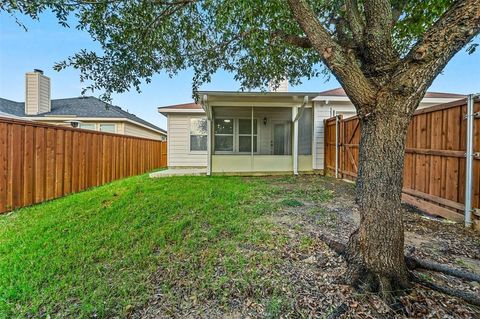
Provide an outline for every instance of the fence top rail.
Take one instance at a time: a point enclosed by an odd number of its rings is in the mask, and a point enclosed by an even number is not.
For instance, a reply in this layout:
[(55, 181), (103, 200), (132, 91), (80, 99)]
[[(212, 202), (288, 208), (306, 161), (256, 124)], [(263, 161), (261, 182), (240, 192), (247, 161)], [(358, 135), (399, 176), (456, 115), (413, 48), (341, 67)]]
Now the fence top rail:
[(127, 135), (116, 133), (103, 132), (65, 126), (62, 126), (35, 121), (24, 120), (5, 117), (0, 116), (0, 123), (13, 124), (47, 128), (69, 131), (91, 134), (107, 136), (121, 137), (129, 139), (144, 140), (158, 142), (163, 142), (165, 141), (153, 139), (141, 137)]
[(423, 114), (438, 111), (456, 107), (466, 105), (467, 101), (466, 97), (465, 99), (462, 99), (447, 103), (443, 104), (436, 105), (426, 108), (421, 109), (417, 109), (414, 114), (415, 115)]
[[(464, 98), (458, 100), (443, 104), (435, 105), (427, 108), (417, 109), (414, 113), (414, 115), (418, 115), (433, 112), (447, 109), (466, 105), (468, 99)], [(343, 122), (351, 121), (359, 119), (358, 115), (350, 117), (343, 119)], [(327, 124), (328, 123), (335, 120), (337, 117), (334, 116), (329, 118), (325, 120)], [(475, 102), (476, 103), (480, 102), (480, 98), (476, 97)]]

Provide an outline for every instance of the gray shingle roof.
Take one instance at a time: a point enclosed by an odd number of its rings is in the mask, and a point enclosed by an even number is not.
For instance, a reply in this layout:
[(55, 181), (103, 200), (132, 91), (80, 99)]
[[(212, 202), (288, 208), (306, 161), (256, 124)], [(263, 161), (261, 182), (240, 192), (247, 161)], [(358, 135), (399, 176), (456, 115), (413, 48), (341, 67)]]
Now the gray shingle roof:
[(78, 98), (54, 99), (51, 100), (51, 112), (44, 113), (36, 115), (26, 115), (24, 111), (24, 103), (0, 98), (0, 112), (8, 113), (16, 116), (25, 117), (49, 117), (57, 115), (67, 116), (69, 115), (78, 117), (93, 118), (125, 118), (144, 125), (159, 131), (166, 132), (166, 131), (124, 110), (117, 106), (113, 106), (94, 97), (76, 97)]

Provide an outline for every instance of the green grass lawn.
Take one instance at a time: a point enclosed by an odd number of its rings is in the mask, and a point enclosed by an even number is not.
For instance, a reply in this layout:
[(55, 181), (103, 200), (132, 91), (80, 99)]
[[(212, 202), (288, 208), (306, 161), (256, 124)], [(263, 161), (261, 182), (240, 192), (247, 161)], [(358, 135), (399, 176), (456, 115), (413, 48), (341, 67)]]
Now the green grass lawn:
[[(155, 285), (151, 278), (158, 270), (164, 271), (160, 288), (167, 297), (180, 278), (198, 287), (197, 292), (228, 299), (225, 283), (233, 277), (236, 291), (250, 290), (250, 283), (257, 280), (257, 272), (262, 267), (254, 267), (246, 272), (244, 268), (247, 263), (268, 265), (276, 260), (264, 254), (247, 258), (238, 248), (239, 243), (254, 243), (266, 246), (275, 244), (268, 230), (270, 225), (260, 217), (275, 210), (277, 204), (268, 199), (274, 189), (262, 179), (245, 179), (237, 177), (185, 177), (150, 179), (146, 175), (119, 181), (87, 191), (16, 211), (0, 217), (0, 318), (31, 317), (104, 317), (121, 316), (126, 309), (140, 306), (148, 301)], [(218, 275), (219, 265), (223, 273)], [(275, 295), (274, 287), (269, 293)]]

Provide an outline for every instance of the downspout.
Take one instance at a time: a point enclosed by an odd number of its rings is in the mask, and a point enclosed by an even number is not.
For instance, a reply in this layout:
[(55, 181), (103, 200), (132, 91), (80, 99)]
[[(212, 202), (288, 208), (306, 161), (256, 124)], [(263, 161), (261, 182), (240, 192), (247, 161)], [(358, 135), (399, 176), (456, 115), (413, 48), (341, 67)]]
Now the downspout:
[(465, 225), (467, 227), (471, 227), (472, 223), (472, 188), (473, 166), (474, 153), (473, 150), (473, 126), (474, 118), (480, 114), (474, 114), (473, 110), (474, 104), (474, 100), (479, 94), (470, 94), (467, 99), (466, 130), (466, 156), (465, 197), (465, 213), (464, 211)]

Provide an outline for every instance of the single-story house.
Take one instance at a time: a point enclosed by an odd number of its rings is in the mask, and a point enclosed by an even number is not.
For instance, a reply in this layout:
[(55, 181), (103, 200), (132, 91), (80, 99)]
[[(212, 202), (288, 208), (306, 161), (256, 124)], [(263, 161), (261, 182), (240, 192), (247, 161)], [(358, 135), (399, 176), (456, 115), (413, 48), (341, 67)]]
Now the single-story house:
[[(200, 104), (190, 103), (159, 107), (158, 111), (167, 117), (168, 145), (168, 168), (205, 168), (207, 174), (273, 174), (322, 172), (324, 168), (324, 120), (336, 115), (355, 116), (355, 109), (343, 90), (340, 88), (319, 93), (278, 91), (274, 92), (241, 92), (207, 91), (198, 92)], [(445, 103), (464, 98), (464, 95), (428, 92), (421, 103), (421, 108)]]
[(160, 140), (166, 140), (167, 136), (166, 131), (149, 122), (142, 119), (116, 106), (104, 102), (94, 97), (78, 97), (59, 99), (50, 99), (50, 93), (51, 89), (50, 84), (50, 80), (40, 69), (35, 71), (26, 73), (25, 81), (26, 85), (25, 92), (26, 95), (25, 102), (18, 102), (2, 98), (0, 98), (0, 116), (28, 120), (36, 121), (58, 125), (69, 126), (85, 129), (101, 131)]

